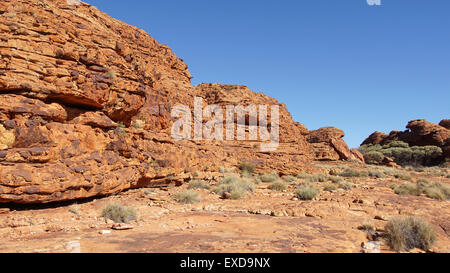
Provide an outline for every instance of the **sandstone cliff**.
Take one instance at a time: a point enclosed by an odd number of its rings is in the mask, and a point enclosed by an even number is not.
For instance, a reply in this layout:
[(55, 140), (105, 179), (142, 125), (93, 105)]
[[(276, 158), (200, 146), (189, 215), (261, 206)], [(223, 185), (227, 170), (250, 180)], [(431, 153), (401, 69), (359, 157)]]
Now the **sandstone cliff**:
[[(220, 166), (235, 165), (242, 161), (251, 161), (261, 170), (274, 170), (286, 174), (301, 171), (310, 160), (335, 160), (355, 158), (342, 139), (343, 132), (333, 127), (310, 132), (301, 124), (293, 121), (285, 106), (263, 94), (250, 91), (247, 87), (215, 84), (190, 85), (191, 76), (185, 63), (174, 54), (168, 46), (158, 43), (142, 30), (111, 18), (89, 4), (71, 5), (65, 0), (2, 0), (0, 4), (0, 174), (0, 202), (39, 203), (69, 200), (116, 193), (131, 188), (165, 184), (171, 182), (180, 184), (196, 170), (216, 169)], [(280, 106), (280, 146), (275, 152), (260, 152), (254, 141), (174, 141), (169, 134), (173, 122), (170, 113), (174, 105), (181, 104), (192, 106), (195, 96), (203, 97), (207, 104), (263, 104)]]

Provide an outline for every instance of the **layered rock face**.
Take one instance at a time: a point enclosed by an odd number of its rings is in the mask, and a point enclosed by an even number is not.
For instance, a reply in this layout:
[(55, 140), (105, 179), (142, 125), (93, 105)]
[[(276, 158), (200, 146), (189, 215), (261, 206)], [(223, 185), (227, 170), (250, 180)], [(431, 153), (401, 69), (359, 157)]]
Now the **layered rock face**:
[(402, 141), (407, 143), (411, 146), (422, 146), (431, 145), (441, 147), (445, 157), (450, 159), (450, 123), (448, 119), (442, 120), (438, 125), (421, 119), (411, 121), (406, 125), (407, 130), (403, 131), (392, 131), (389, 135), (381, 132), (375, 132), (368, 137), (362, 144), (373, 144), (371, 145), (379, 144), (383, 145), (395, 141)]
[[(247, 87), (215, 84), (204, 84), (194, 87), (190, 83), (191, 76), (185, 63), (171, 52), (170, 47), (160, 44), (143, 31), (111, 18), (88, 4), (71, 5), (65, 0), (2, 0), (0, 7), (0, 202), (39, 203), (62, 201), (116, 193), (126, 189), (165, 184), (171, 182), (180, 184), (195, 171), (216, 169), (220, 166), (236, 165), (243, 161), (253, 162), (260, 170), (275, 170), (284, 174), (295, 174), (313, 159), (337, 160), (350, 158), (351, 154), (342, 138), (343, 132), (337, 129), (326, 129), (310, 132), (301, 124), (293, 121), (285, 106), (263, 94), (250, 91)], [(175, 105), (181, 104), (193, 107), (194, 97), (202, 97), (205, 104), (230, 105), (280, 105), (280, 143), (277, 151), (261, 152), (257, 141), (174, 141), (171, 136), (171, 127), (175, 120), (170, 113)]]

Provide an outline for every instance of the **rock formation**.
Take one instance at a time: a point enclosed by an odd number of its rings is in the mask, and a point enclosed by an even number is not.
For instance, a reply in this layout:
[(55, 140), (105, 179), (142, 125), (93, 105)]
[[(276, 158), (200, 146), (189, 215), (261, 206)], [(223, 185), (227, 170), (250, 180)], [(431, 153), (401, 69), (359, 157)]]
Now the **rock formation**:
[[(159, 43), (143, 31), (111, 18), (94, 7), (78, 1), (54, 0), (2, 0), (0, 4), (0, 129), (0, 202), (39, 203), (62, 201), (116, 193), (126, 189), (171, 183), (181, 184), (196, 170), (214, 169), (226, 165), (237, 165), (242, 161), (252, 161), (259, 170), (276, 170), (282, 174), (295, 174), (304, 168), (305, 164), (315, 159), (326, 160), (348, 159), (351, 153), (342, 138), (344, 132), (335, 128), (325, 128), (310, 132), (301, 124), (294, 121), (284, 105), (261, 93), (254, 93), (244, 86), (212, 84), (190, 85), (191, 76), (185, 63), (174, 54), (168, 46)], [(275, 152), (260, 152), (257, 141), (174, 141), (171, 137), (171, 109), (179, 103), (192, 107), (196, 96), (203, 98), (205, 103), (223, 106), (229, 104), (280, 105), (280, 144)]]
[(379, 144), (383, 145), (395, 141), (402, 141), (407, 143), (411, 146), (424, 146), (431, 145), (440, 147), (443, 151), (445, 157), (450, 159), (450, 138), (449, 119), (442, 120), (438, 125), (422, 119), (410, 121), (406, 126), (407, 130), (403, 131), (392, 131), (389, 135), (379, 132), (375, 132), (368, 137), (362, 144), (373, 144), (371, 145)]

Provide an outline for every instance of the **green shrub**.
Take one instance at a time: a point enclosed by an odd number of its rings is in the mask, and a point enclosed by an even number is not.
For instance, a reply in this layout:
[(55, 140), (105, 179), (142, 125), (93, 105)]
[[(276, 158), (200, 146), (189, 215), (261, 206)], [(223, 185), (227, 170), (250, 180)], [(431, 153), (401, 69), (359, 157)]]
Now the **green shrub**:
[(228, 173), (233, 173), (234, 171), (234, 169), (232, 168), (228, 168), (221, 166), (219, 168), (219, 172), (223, 174)]
[(315, 198), (319, 192), (319, 191), (316, 187), (309, 185), (304, 185), (300, 187), (299, 187), (296, 192), (297, 197), (302, 200), (311, 200)]
[(176, 193), (173, 197), (177, 202), (185, 204), (192, 204), (200, 202), (200, 197), (198, 193), (192, 190), (189, 190), (185, 191)]
[(403, 184), (398, 187), (395, 187), (394, 190), (395, 193), (401, 195), (413, 195), (417, 196), (421, 195), (422, 191), (417, 185), (409, 184)]
[(409, 181), (413, 180), (412, 179), (412, 177), (408, 174), (403, 172), (399, 172), (395, 174), (394, 173), (394, 177), (398, 179)]
[(369, 172), (368, 172), (370, 177), (383, 178), (385, 177), (384, 173), (380, 172), (381, 171), (369, 170)]
[(246, 171), (250, 173), (253, 173), (255, 168), (255, 165), (253, 163), (247, 162), (241, 162), (239, 167), (243, 172)]
[(403, 195), (413, 195), (418, 196), (424, 193), (427, 197), (438, 200), (444, 201), (450, 199), (450, 187), (444, 183), (436, 182), (431, 182), (425, 179), (419, 179), (415, 185), (411, 184), (404, 184), (399, 187), (395, 187), (394, 190), (395, 193)]
[(276, 181), (269, 185), (268, 188), (272, 190), (281, 191), (285, 190), (287, 189), (286, 185), (281, 181), (280, 180)]
[(188, 189), (209, 189), (210, 187), (205, 181), (201, 180), (191, 180), (188, 185)]
[(329, 177), (328, 175), (328, 179), (334, 183), (339, 183), (345, 180), (342, 177), (338, 176), (330, 175)]
[(212, 191), (217, 194), (222, 195), (226, 192), (230, 193), (231, 197), (231, 199), (240, 199), (245, 196), (246, 192), (250, 191), (251, 193), (253, 190), (253, 183), (246, 179), (242, 179), (234, 176), (229, 176), (231, 177), (224, 177), (218, 184), (218, 185), (213, 188)]
[(353, 187), (352, 183), (345, 181), (340, 182), (338, 183), (338, 187), (341, 189), (347, 190), (351, 190)]
[(343, 177), (367, 177), (369, 176), (369, 172), (365, 170), (360, 171), (352, 169), (347, 169), (343, 171), (345, 172), (340, 173), (339, 175)]
[(428, 185), (424, 186), (420, 186), (425, 194), (427, 196), (434, 199), (443, 201), (446, 200), (450, 200), (450, 186), (440, 182), (435, 182), (433, 183), (429, 183)]
[(327, 191), (332, 192), (336, 191), (337, 187), (335, 185), (331, 184), (328, 184), (324, 186), (324, 190)]
[(376, 145), (363, 145), (358, 149), (363, 155), (367, 163), (374, 164), (380, 164), (385, 157), (391, 157), (397, 164), (405, 166), (408, 165), (416, 166), (421, 165), (425, 166), (436, 165), (442, 162), (442, 148), (435, 146), (414, 146), (410, 147), (407, 143), (399, 141), (394, 141), (382, 146), (378, 144)]
[(117, 223), (128, 223), (129, 221), (136, 220), (136, 212), (133, 208), (124, 206), (120, 204), (116, 203), (110, 203), (104, 207), (102, 213), (102, 217), (109, 219)]
[(371, 151), (364, 154), (364, 158), (366, 162), (366, 163), (371, 164), (381, 164), (385, 156), (384, 157), (383, 153), (376, 151)]
[(279, 179), (279, 175), (275, 173), (270, 173), (272, 174), (264, 174), (260, 176), (261, 181), (264, 183), (270, 183), (275, 181)]
[(322, 174), (316, 174), (314, 175), (310, 178), (308, 179), (310, 183), (311, 182), (324, 182), (329, 181), (329, 179), (328, 175)]
[(288, 176), (283, 176), (282, 179), (287, 182), (290, 183), (295, 182), (296, 180), (296, 178), (295, 177), (291, 175), (286, 175)]
[(432, 226), (426, 222), (418, 218), (412, 217), (407, 217), (403, 218), (397, 218), (389, 221), (385, 227), (386, 232), (385, 236), (387, 243), (393, 250), (398, 251), (406, 251), (411, 249), (416, 248), (422, 249), (426, 251), (430, 249), (435, 242), (437, 238), (436, 233)]
[(299, 173), (297, 176), (297, 178), (302, 179), (306, 179), (312, 176), (311, 175), (311, 174), (306, 173), (302, 172), (303, 173)]

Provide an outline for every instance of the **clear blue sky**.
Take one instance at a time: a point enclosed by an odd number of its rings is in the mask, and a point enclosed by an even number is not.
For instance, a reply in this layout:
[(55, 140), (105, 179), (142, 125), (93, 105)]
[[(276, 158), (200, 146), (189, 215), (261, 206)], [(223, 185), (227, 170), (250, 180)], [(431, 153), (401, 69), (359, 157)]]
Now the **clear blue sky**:
[(382, 0), (382, 6), (368, 6), (365, 0), (201, 0), (166, 0), (162, 1), (122, 0), (85, 0), (113, 17), (143, 29), (160, 42), (169, 45), (177, 55), (188, 63), (194, 85), (204, 82), (247, 85), (252, 90), (265, 93), (286, 104), (296, 121), (303, 123), (309, 130), (325, 126), (333, 126), (344, 129), (348, 145), (355, 148), (373, 131), (403, 130), (409, 120), (424, 118), (432, 122), (438, 122), (444, 118), (450, 118), (450, 0)]

